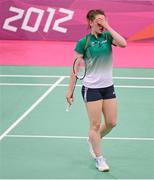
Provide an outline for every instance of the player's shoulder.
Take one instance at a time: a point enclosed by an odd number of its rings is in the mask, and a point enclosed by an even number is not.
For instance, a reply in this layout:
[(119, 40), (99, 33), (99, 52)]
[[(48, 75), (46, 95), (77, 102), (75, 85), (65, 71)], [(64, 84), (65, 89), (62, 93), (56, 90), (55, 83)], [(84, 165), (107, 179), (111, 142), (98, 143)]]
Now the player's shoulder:
[(111, 36), (111, 33), (107, 31), (105, 31), (101, 34), (109, 37)]
[(91, 34), (88, 34), (86, 35), (80, 39), (79, 38), (78, 43), (82, 43), (81, 44), (83, 43), (84, 45), (87, 39), (90, 35)]
[(102, 34), (105, 39), (110, 41), (111, 43), (113, 39), (113, 38), (110, 32), (106, 31), (105, 30)]
[(103, 31), (102, 34), (105, 34), (109, 35), (112, 34), (108, 31)]

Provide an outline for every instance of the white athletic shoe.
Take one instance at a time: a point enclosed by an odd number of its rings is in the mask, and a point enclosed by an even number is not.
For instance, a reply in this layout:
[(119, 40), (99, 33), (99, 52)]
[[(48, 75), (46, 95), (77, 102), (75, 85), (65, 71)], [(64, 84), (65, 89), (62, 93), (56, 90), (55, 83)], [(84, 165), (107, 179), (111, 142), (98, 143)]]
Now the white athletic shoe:
[(105, 172), (109, 171), (109, 167), (106, 162), (106, 160), (102, 157), (98, 157), (100, 158), (96, 158), (96, 168), (100, 171)]
[(93, 150), (92, 144), (91, 143), (88, 137), (87, 142), (89, 146), (89, 151), (92, 157), (92, 158), (96, 159), (96, 156)]

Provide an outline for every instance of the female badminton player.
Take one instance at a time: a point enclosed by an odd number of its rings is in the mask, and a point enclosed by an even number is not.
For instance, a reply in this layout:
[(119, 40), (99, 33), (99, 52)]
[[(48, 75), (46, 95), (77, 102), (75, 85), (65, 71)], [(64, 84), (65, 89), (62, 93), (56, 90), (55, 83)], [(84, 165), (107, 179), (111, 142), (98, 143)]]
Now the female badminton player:
[[(89, 69), (86, 68), (86, 73), (82, 81), (83, 86), (81, 92), (82, 92), (82, 96), (86, 106), (90, 126), (89, 127), (88, 143), (90, 148), (91, 155), (92, 155), (96, 162), (96, 168), (100, 171), (109, 171), (109, 166), (107, 163), (102, 150), (101, 149), (101, 141), (105, 135), (109, 133), (116, 125), (117, 117), (117, 101), (112, 78), (112, 45), (122, 47), (126, 47), (127, 43), (125, 39), (108, 24), (107, 18), (103, 10), (97, 9), (95, 10), (91, 10), (87, 13), (87, 17), (88, 25), (90, 29), (90, 33), (78, 41), (75, 48), (75, 59), (85, 60), (86, 64), (90, 64)], [(71, 105), (73, 101), (73, 95), (76, 78), (74, 71), (73, 70), (70, 76), (70, 80), (66, 95), (67, 102)], [(87, 41), (87, 36), (89, 37), (89, 41), (86, 50), (84, 48)], [(104, 116), (104, 120), (102, 123), (102, 114)]]

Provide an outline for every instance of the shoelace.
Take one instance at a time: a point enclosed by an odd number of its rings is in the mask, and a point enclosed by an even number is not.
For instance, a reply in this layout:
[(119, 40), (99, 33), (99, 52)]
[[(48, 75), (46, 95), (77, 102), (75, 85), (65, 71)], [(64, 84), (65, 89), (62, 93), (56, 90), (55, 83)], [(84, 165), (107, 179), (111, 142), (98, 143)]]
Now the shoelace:
[(97, 159), (96, 161), (99, 165), (100, 164), (106, 163), (106, 159), (102, 157), (102, 158)]

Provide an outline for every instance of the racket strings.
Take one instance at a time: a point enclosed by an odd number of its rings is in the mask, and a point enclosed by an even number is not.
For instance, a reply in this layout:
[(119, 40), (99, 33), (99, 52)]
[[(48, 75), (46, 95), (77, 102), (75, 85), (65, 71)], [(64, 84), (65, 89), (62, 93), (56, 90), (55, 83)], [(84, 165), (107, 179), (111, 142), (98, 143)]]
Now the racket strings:
[(79, 78), (80, 80), (84, 78), (86, 73), (86, 64), (84, 60), (80, 58), (79, 58), (75, 60), (73, 67), (73, 71), (74, 73), (78, 80)]

